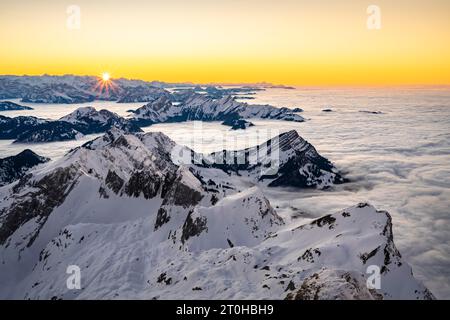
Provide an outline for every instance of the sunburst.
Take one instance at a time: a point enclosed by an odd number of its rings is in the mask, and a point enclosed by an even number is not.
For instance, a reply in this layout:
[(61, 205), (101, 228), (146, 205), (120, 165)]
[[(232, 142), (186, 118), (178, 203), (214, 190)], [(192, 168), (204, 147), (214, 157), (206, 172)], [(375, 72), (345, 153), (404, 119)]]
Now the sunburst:
[(99, 95), (97, 96), (104, 95), (108, 96), (110, 95), (110, 91), (115, 92), (117, 87), (111, 78), (110, 74), (108, 72), (104, 72), (98, 79), (97, 83), (95, 87), (95, 92)]

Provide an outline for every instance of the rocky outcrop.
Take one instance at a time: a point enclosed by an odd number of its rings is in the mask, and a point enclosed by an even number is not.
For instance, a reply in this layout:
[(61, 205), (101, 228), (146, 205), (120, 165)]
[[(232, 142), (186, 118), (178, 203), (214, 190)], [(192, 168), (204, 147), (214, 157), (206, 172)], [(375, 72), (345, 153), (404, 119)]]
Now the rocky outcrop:
[(300, 288), (296, 290), (292, 289), (292, 292), (288, 293), (285, 299), (288, 300), (382, 300), (384, 296), (373, 289), (368, 289), (365, 278), (356, 272), (323, 269), (318, 272), (308, 277), (301, 283)]
[(20, 180), (18, 184), (13, 187), (15, 193), (11, 198), (11, 204), (7, 207), (0, 208), (0, 244), (8, 247), (10, 243), (7, 241), (14, 232), (30, 223), (34, 225), (28, 232), (24, 238), (26, 247), (30, 247), (39, 234), (40, 230), (47, 220), (49, 216), (56, 207), (62, 204), (64, 200), (74, 187), (76, 183), (76, 178), (79, 174), (75, 166), (69, 166), (65, 168), (57, 168), (52, 172), (39, 179), (35, 179), (32, 175), (27, 175)]
[(231, 130), (237, 130), (241, 129), (243, 130), (248, 128), (254, 126), (254, 124), (246, 120), (242, 119), (229, 119), (231, 120), (226, 120), (221, 124), (223, 125), (231, 127)]

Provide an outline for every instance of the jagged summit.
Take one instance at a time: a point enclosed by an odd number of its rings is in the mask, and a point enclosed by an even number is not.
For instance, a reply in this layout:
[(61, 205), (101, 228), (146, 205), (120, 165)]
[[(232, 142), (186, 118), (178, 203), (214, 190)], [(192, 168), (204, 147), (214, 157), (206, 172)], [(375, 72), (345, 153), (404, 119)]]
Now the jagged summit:
[(156, 123), (171, 122), (177, 122), (193, 120), (210, 121), (225, 121), (241, 119), (270, 119), (300, 122), (304, 121), (303, 117), (297, 114), (290, 109), (286, 108), (278, 108), (267, 105), (255, 105), (239, 102), (233, 97), (229, 95), (216, 99), (205, 95), (192, 92), (186, 92), (171, 99), (166, 97), (162, 97), (151, 102), (133, 112), (133, 116), (140, 125), (148, 125)]
[(294, 130), (279, 135), (258, 146), (236, 151), (225, 150), (205, 156), (204, 166), (218, 168), (226, 172), (246, 176), (255, 181), (261, 182), (271, 186), (291, 186), (303, 188), (308, 187), (314, 187), (322, 189), (330, 187), (335, 184), (339, 184), (346, 181), (339, 173), (332, 163), (320, 155), (313, 146), (305, 140)]

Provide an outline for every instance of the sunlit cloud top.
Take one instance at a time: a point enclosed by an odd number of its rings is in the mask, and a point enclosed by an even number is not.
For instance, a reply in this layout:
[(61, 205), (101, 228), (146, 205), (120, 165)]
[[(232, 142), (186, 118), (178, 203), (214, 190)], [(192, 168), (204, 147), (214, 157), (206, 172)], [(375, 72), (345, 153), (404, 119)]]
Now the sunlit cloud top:
[[(1, 0), (0, 5), (0, 74), (81, 74), (100, 75), (107, 70), (112, 76), (176, 82), (267, 82), (301, 85), (365, 85), (426, 84), (450, 84), (450, 0), (401, 0), (397, 1), (325, 0), (318, 1), (286, 0), (213, 0), (115, 1)], [(379, 7), (380, 29), (368, 28), (368, 20), (374, 15), (366, 10), (372, 4)]]

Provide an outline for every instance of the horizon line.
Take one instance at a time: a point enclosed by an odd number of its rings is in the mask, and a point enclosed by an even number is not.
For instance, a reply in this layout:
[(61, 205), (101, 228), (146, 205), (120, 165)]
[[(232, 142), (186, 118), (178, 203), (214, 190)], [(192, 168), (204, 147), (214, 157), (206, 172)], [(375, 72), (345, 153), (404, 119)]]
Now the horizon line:
[[(148, 83), (156, 82), (159, 83), (178, 85), (201, 86), (270, 86), (287, 87), (283, 89), (294, 88), (446, 88), (450, 89), (450, 83), (422, 84), (419, 83), (415, 84), (402, 83), (396, 84), (385, 84), (375, 83), (371, 84), (365, 83), (356, 83), (352, 84), (348, 83), (335, 84), (301, 84), (275, 83), (263, 80), (256, 82), (240, 82), (238, 81), (234, 82), (230, 81), (218, 82), (217, 81), (207, 82), (177, 81), (169, 81), (153, 79), (154, 80), (148, 80), (140, 78), (136, 78), (120, 76), (121, 77), (111, 77), (111, 80), (117, 80), (140, 81)], [(0, 77), (42, 77), (46, 76), (51, 77), (62, 77), (66, 76), (81, 77), (96, 77), (101, 78), (102, 75), (64, 73), (66, 74), (55, 74), (41, 73), (39, 74), (0, 74)]]

